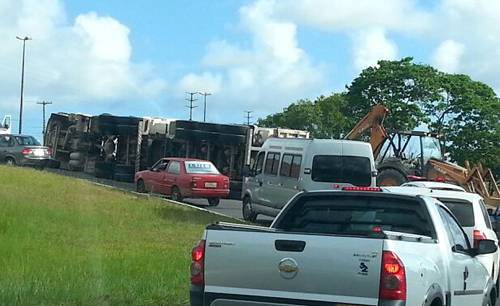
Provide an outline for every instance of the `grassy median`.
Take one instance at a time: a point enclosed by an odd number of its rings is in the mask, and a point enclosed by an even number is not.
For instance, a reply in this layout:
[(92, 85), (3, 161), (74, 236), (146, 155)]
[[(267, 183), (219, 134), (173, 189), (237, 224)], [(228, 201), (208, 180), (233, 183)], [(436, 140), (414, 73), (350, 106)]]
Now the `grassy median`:
[(34, 170), (0, 166), (0, 305), (188, 305), (188, 295), (190, 251), (195, 242), (200, 238), (205, 225), (223, 218), (195, 210), (172, 205), (158, 199), (139, 198), (132, 195), (95, 186), (88, 182)]

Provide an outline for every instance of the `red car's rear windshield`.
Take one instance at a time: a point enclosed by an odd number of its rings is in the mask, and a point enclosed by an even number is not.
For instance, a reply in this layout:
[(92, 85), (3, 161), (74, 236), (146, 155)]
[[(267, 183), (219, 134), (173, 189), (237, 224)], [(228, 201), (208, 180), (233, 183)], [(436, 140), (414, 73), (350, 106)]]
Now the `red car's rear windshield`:
[(186, 161), (185, 163), (185, 167), (186, 173), (191, 174), (220, 174), (220, 173), (217, 169), (211, 162), (205, 161)]

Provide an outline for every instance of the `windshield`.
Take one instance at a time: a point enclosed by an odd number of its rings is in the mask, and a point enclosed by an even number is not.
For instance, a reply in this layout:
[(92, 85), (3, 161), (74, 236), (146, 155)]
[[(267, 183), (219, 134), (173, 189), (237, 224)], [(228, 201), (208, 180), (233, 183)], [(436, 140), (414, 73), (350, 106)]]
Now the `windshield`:
[(217, 169), (211, 162), (201, 161), (186, 161), (185, 163), (185, 167), (186, 173), (191, 174), (220, 174), (220, 173)]
[(440, 143), (438, 139), (437, 138), (429, 137), (422, 137), (422, 143), (424, 155), (424, 162), (432, 158), (440, 160), (444, 159), (443, 158)]
[(41, 145), (34, 137), (30, 136), (14, 136), (14, 137), (19, 145), (32, 146), (39, 146)]

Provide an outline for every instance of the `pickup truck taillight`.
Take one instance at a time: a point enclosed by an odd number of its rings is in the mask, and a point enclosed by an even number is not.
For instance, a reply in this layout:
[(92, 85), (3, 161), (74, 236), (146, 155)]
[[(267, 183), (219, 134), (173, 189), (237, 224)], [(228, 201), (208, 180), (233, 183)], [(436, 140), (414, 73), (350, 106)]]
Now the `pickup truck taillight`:
[(474, 230), (473, 233), (473, 244), (474, 248), (478, 248), (479, 246), (479, 242), (482, 240), (488, 239), (487, 238), (484, 233), (479, 230)]
[(382, 262), (382, 269), (380, 278), (379, 299), (384, 300), (406, 300), (406, 281), (405, 270), (404, 266), (398, 256), (394, 253), (390, 251), (383, 251)]
[(192, 259), (191, 270), (190, 268), (191, 274), (191, 284), (199, 286), (204, 286), (204, 269), (205, 247), (205, 240), (200, 240), (198, 244), (193, 248), (191, 254)]

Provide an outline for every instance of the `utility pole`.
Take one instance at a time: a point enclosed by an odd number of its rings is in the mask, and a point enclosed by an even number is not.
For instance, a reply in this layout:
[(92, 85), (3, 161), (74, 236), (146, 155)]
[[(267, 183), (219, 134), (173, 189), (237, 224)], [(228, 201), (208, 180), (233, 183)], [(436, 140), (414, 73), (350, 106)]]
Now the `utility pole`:
[(186, 93), (190, 95), (190, 98), (185, 99), (191, 103), (187, 106), (186, 107), (190, 109), (190, 114), (189, 119), (191, 122), (192, 118), (192, 113), (193, 109), (197, 107), (198, 106), (194, 106), (193, 103), (194, 101), (199, 100), (193, 98), (195, 94), (199, 94), (196, 92), (188, 92)]
[(23, 45), (22, 62), (22, 67), (21, 84), (20, 103), (19, 123), (19, 134), (22, 134), (22, 124), (23, 106), (23, 100), (24, 80), (24, 76), (25, 56), (25, 44), (27, 40), (31, 40), (32, 39), (26, 36), (23, 38), (16, 36), (17, 39), (23, 41)]
[(247, 111), (249, 110), (243, 112), (247, 113), (246, 114), (246, 116), (245, 116), (247, 120), (247, 125), (250, 125), (250, 119), (252, 118), (251, 113), (254, 111)]
[(212, 93), (204, 92), (199, 92), (197, 93), (204, 96), (204, 112), (203, 121), (206, 122), (206, 106), (207, 108), (206, 100), (208, 95), (212, 95)]
[(37, 104), (42, 105), (43, 123), (42, 130), (43, 140), (45, 144), (45, 135), (46, 117), (46, 105), (49, 105), (53, 103), (49, 101), (40, 101), (42, 102), (37, 102)]

